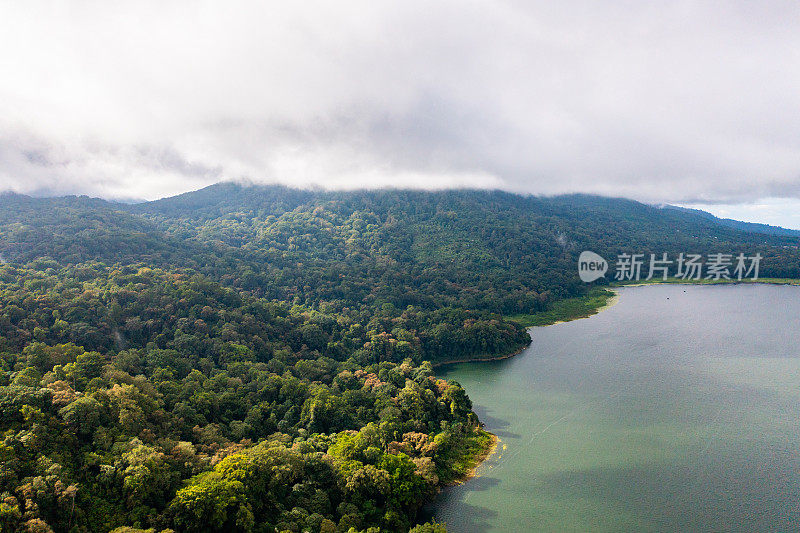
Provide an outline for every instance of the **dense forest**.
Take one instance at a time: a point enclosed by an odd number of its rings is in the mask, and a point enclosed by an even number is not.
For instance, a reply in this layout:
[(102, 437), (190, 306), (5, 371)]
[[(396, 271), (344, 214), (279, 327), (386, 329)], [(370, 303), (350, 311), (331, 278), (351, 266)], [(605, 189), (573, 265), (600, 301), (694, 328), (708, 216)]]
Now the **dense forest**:
[(577, 255), (586, 248), (610, 258), (619, 252), (761, 252), (763, 276), (800, 278), (800, 237), (791, 233), (726, 223), (699, 213), (592, 196), (524, 197), (496, 191), (374, 191), (332, 192), (221, 184), (173, 198), (129, 205), (82, 197), (36, 198), (7, 193), (0, 196), (0, 525), (3, 531), (309, 531), (444, 531), (440, 524), (415, 525), (418, 508), (442, 486), (462, 476), (489, 442), (461, 385), (435, 378), (433, 365), (448, 361), (511, 354), (528, 344), (530, 336), (512, 316), (546, 314), (559, 302), (587, 293), (576, 272)]

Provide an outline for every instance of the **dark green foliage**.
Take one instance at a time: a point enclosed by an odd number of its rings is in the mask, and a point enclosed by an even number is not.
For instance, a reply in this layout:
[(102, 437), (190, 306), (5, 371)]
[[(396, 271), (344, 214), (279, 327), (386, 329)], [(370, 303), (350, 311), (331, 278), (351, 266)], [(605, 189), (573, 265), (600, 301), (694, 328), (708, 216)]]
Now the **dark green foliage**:
[[(6, 370), (0, 390), (0, 417), (3, 426), (1, 486), (5, 498), (4, 519), (15, 528), (37, 519), (58, 530), (105, 531), (120, 526), (206, 531), (293, 529), (340, 531), (377, 526), (392, 531), (411, 527), (417, 507), (437, 488), (458, 443), (480, 437), (467, 395), (457, 384), (435, 379), (425, 354), (440, 350), (462, 353), (512, 349), (528, 341), (524, 330), (498, 318), (460, 310), (423, 311), (385, 306), (373, 313), (352, 310), (333, 313), (262, 300), (224, 288), (200, 276), (135, 266), (110, 268), (95, 264), (43, 271), (1, 264), (0, 270), (0, 334), (7, 350), (2, 357)], [(81, 282), (79, 275), (91, 267), (92, 277)]]
[(548, 310), (532, 314), (524, 314), (514, 315), (509, 317), (526, 327), (550, 325), (562, 321), (568, 321), (587, 317), (595, 314), (613, 298), (615, 294), (613, 291), (599, 287), (594, 287), (583, 296), (564, 299), (554, 302)]
[[(434, 378), (431, 362), (512, 354), (530, 342), (527, 332), (509, 314), (549, 320), (597, 306), (580, 298), (587, 291), (574, 272), (578, 252), (589, 248), (609, 258), (620, 252), (762, 252), (764, 276), (798, 277), (798, 238), (790, 234), (741, 231), (695, 213), (655, 208), (629, 201), (575, 196), (548, 199), (478, 191), (415, 192), (407, 191), (314, 192), (223, 184), (171, 199), (131, 206), (84, 198), (36, 199), (10, 194), (0, 195), (0, 527), (4, 531), (350, 531), (409, 531), (421, 504), (441, 486), (465, 474), (492, 440), (481, 429), (466, 392), (456, 383)], [(440, 524), (425, 524), (412, 531), (444, 531)]]
[[(762, 252), (762, 277), (800, 278), (800, 236), (734, 228), (695, 212), (654, 207), (627, 200), (577, 195), (550, 198), (526, 197), (495, 191), (396, 191), (312, 192), (276, 187), (249, 187), (222, 184), (176, 197), (132, 206), (85, 198), (37, 199), (7, 194), (0, 199), (0, 254), (8, 260), (22, 262), (36, 260), (39, 268), (100, 260), (106, 264), (139, 262), (169, 270), (177, 267), (190, 268), (228, 286), (263, 297), (315, 306), (326, 304), (336, 310), (352, 306), (378, 308), (387, 302), (402, 310), (409, 305), (428, 310), (451, 307), (507, 314), (529, 314), (545, 310), (552, 301), (582, 294), (585, 288), (574, 272), (579, 252), (588, 248), (610, 259), (622, 252), (654, 253), (703, 252)], [(82, 274), (91, 277), (91, 268)]]

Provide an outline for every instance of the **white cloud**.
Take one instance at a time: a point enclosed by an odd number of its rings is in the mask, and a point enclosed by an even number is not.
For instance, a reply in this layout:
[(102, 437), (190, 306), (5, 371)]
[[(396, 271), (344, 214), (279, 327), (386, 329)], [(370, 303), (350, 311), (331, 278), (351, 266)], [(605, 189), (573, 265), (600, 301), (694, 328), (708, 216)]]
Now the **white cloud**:
[(495, 187), (530, 193), (593, 192), (661, 202), (738, 202), (766, 196), (800, 198), (800, 33), (795, 30), (800, 8), (795, 2), (680, 2), (653, 4), (637, 2), (247, 2), (75, 2), (0, 3), (0, 189), (86, 193), (106, 196), (156, 198), (226, 179), (349, 188), (358, 186)]

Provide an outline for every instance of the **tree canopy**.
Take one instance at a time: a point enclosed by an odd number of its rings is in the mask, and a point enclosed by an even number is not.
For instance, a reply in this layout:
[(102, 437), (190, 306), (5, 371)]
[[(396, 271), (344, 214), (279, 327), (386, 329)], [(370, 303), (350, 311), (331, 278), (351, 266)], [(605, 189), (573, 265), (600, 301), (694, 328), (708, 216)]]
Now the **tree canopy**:
[(624, 200), (579, 196), (536, 198), (489, 191), (380, 191), (324, 192), (224, 184), (169, 199), (130, 206), (81, 197), (46, 199), (0, 194), (0, 527), (4, 531), (132, 532), (137, 531), (444, 531), (442, 524), (416, 524), (417, 509), (437, 490), (465, 473), (474, 454), (489, 442), (462, 386), (435, 377), (434, 363), (513, 354), (531, 341), (526, 329), (508, 316), (547, 313), (558, 302), (587, 293), (575, 270), (577, 255), (586, 248), (608, 257), (622, 251), (649, 253), (692, 251), (762, 253), (762, 276), (800, 277), (800, 238), (790, 232), (759, 232), (748, 226), (724, 224), (692, 211), (663, 209)]

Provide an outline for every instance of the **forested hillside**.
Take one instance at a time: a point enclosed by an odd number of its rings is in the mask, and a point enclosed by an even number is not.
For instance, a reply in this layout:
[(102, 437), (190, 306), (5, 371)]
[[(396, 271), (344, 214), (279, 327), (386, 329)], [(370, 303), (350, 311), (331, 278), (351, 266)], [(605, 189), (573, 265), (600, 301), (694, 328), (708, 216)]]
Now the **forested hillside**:
[(129, 264), (140, 262), (163, 268), (189, 268), (228, 286), (259, 296), (315, 306), (325, 301), (335, 306), (390, 303), (400, 308), (412, 305), (428, 309), (452, 306), (507, 314), (539, 310), (551, 300), (581, 294), (585, 289), (574, 272), (578, 252), (587, 248), (610, 258), (621, 252), (762, 252), (764, 277), (800, 277), (800, 237), (733, 228), (697, 212), (654, 207), (627, 200), (577, 195), (550, 198), (526, 197), (495, 191), (449, 191), (433, 192), (390, 190), (343, 192), (308, 192), (277, 186), (263, 187), (220, 184), (193, 193), (137, 205), (114, 204), (86, 198), (34, 199), (17, 195), (3, 195), (0, 216), (0, 255), (21, 263), (45, 256), (69, 266), (87, 261)]
[(548, 311), (554, 302), (586, 292), (576, 273), (577, 254), (587, 248), (610, 258), (620, 252), (762, 252), (762, 276), (800, 277), (800, 237), (740, 230), (694, 212), (653, 207), (626, 200), (581, 196), (542, 198), (487, 191), (381, 191), (327, 192), (222, 184), (172, 198), (130, 206), (81, 197), (40, 199), (12, 194), (0, 194), (0, 458), (0, 525), (3, 531), (107, 531), (122, 527), (204, 531), (409, 531), (421, 504), (441, 486), (463, 475), (488, 441), (461, 385), (435, 378), (431, 363), (512, 354), (530, 341), (527, 331), (508, 316)]

